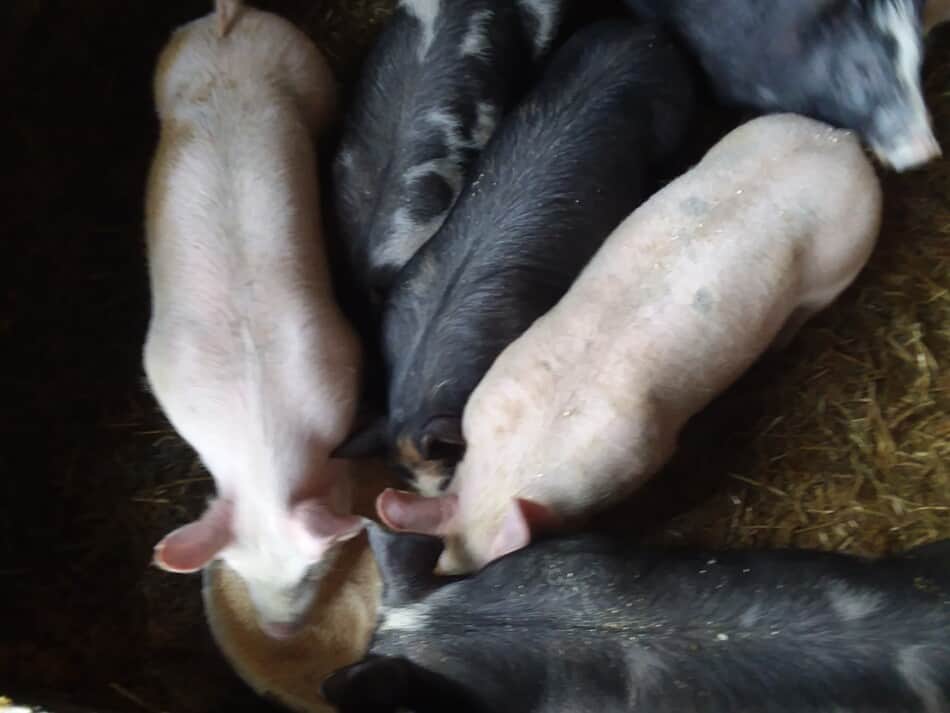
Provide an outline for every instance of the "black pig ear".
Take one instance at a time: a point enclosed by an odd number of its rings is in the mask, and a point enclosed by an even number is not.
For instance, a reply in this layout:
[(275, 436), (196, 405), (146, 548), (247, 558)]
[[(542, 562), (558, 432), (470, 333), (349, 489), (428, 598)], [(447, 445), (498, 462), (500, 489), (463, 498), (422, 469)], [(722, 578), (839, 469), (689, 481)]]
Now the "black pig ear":
[(421, 455), (425, 460), (438, 459), (454, 456), (459, 456), (465, 445), (465, 440), (462, 433), (460, 418), (455, 416), (438, 416), (430, 420), (424, 428), (420, 436), (419, 449)]
[(335, 458), (363, 458), (384, 455), (387, 450), (387, 422), (385, 418), (379, 417), (363, 428), (354, 432), (330, 454)]
[(378, 656), (370, 655), (362, 661), (339, 670), (329, 676), (321, 685), (320, 694), (343, 713), (393, 713), (408, 703), (410, 674), (410, 663), (402, 658)]
[(433, 572), (443, 548), (441, 538), (419, 534), (394, 532), (374, 522), (367, 524), (369, 542), (383, 581), (383, 600), (386, 606), (396, 606), (418, 600), (441, 584), (450, 580), (446, 578), (438, 578)]

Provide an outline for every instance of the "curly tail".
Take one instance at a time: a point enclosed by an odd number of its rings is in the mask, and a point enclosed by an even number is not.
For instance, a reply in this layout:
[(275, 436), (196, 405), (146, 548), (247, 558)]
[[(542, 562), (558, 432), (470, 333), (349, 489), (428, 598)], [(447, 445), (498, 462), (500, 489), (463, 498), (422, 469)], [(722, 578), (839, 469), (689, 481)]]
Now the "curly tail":
[(217, 18), (219, 36), (224, 37), (230, 29), (235, 19), (242, 9), (243, 4), (242, 0), (215, 0), (215, 11)]

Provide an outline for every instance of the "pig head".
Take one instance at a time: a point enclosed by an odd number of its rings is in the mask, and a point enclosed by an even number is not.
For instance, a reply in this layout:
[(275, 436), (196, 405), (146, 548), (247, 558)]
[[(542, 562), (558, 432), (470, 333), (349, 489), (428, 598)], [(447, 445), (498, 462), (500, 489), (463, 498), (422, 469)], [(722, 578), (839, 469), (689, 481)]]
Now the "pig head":
[[(941, 149), (934, 135), (921, 84), (923, 49), (919, 0), (878, 0), (865, 3), (866, 13), (840, 11), (840, 16), (819, 17), (799, 39), (806, 48), (803, 79), (804, 90), (815, 109), (815, 115), (837, 125), (855, 129), (863, 135), (878, 158), (899, 172), (925, 164), (940, 155)], [(827, 83), (831, 84), (830, 90), (838, 100), (829, 102)]]
[(338, 551), (335, 546), (359, 534), (363, 528), (363, 519), (356, 516), (336, 514), (347, 507), (332, 507), (322, 498), (305, 499), (288, 507), (259, 508), (259, 504), (238, 509), (234, 501), (219, 497), (210, 503), (200, 518), (171, 532), (155, 547), (154, 561), (157, 566), (169, 572), (189, 573), (201, 570), (213, 560), (219, 558), (242, 577), (263, 631), (277, 639), (293, 635), (319, 591), (319, 582)]
[(921, 85), (924, 26), (928, 29), (946, 16), (946, 4), (939, 0), (932, 0), (925, 6), (924, 0), (819, 0), (806, 2), (765, 0), (723, 0), (713, 3), (702, 0), (626, 0), (627, 5), (642, 18), (663, 18), (680, 33), (704, 67), (718, 94), (731, 102), (768, 112), (803, 114), (860, 133), (883, 163), (901, 172), (924, 164), (942, 154), (933, 132)]

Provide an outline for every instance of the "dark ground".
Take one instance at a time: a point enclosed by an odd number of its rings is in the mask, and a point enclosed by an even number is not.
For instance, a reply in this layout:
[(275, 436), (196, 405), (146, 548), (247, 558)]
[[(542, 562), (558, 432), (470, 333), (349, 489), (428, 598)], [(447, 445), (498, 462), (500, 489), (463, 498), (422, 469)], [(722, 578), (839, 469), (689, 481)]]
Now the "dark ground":
[[(5, 109), (2, 237), (0, 260), (1, 431), (7, 440), (0, 452), (0, 695), (45, 696), (112, 711), (191, 713), (261, 709), (216, 653), (202, 618), (198, 577), (170, 576), (148, 567), (152, 546), (162, 535), (200, 509), (212, 486), (186, 447), (170, 431), (142, 386), (140, 352), (149, 310), (141, 224), (144, 178), (157, 133), (149, 90), (153, 60), (173, 27), (206, 11), (210, 3), (112, 0), (9, 0), (0, 17), (0, 83)], [(888, 218), (882, 245), (866, 276), (784, 356), (757, 369), (694, 436), (674, 478), (645, 495), (643, 529), (660, 529), (662, 538), (730, 544), (805, 544), (863, 551), (884, 551), (949, 534), (950, 488), (945, 457), (950, 455), (950, 332), (950, 172), (943, 161), (922, 173), (888, 180)], [(391, 5), (383, 0), (278, 0), (257, 5), (280, 12), (306, 27), (326, 50), (343, 84), (349, 83), (373, 33)], [(950, 40), (945, 33), (931, 53), (928, 83), (940, 139), (950, 146), (950, 109), (944, 90), (950, 71)], [(684, 523), (658, 517), (695, 507)]]

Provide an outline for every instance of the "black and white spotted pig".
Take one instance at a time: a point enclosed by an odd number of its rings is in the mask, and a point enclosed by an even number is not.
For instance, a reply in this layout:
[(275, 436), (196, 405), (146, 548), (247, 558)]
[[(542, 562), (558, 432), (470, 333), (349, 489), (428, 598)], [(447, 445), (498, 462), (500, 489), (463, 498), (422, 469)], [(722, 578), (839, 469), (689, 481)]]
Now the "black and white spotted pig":
[(591, 24), (577, 33), (555, 54), (540, 81), (503, 123), (476, 163), (473, 181), (467, 185), (442, 228), (406, 266), (391, 294), (383, 316), (383, 349), (389, 373), (388, 422), (380, 422), (353, 436), (339, 454), (359, 455), (384, 447), (395, 448), (397, 461), (413, 475), (415, 486), (426, 495), (441, 491), (461, 453), (460, 419), (466, 400), (498, 354), (558, 300), (610, 232), (649, 195), (651, 170), (677, 148), (693, 113), (693, 85), (689, 67), (674, 44), (654, 26), (637, 26), (624, 18)]
[(804, 114), (860, 133), (881, 161), (899, 171), (915, 168), (939, 156), (942, 150), (934, 137), (921, 86), (923, 0), (705, 0), (624, 0), (639, 16), (666, 22), (678, 32), (698, 58), (722, 98), (761, 110)]
[(439, 228), (467, 178), (473, 162), (494, 131), (499, 120), (525, 89), (538, 60), (545, 54), (560, 24), (562, 0), (402, 0), (367, 60), (348, 115), (334, 167), (334, 189), (336, 210), (351, 268), (365, 300), (377, 308), (397, 272)]
[(403, 709), (415, 713), (582, 713), (736, 713), (942, 713), (950, 709), (950, 540), (920, 548), (900, 556), (874, 561), (838, 554), (798, 550), (705, 552), (648, 550), (621, 537), (588, 534), (542, 541), (496, 561), (471, 578), (444, 578), (431, 574), (442, 547), (437, 539), (416, 535), (396, 535), (372, 523), (368, 535), (385, 583), (380, 614), (367, 658), (328, 677), (322, 693), (344, 713), (384, 713)]

